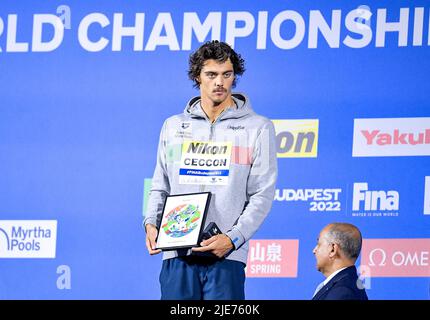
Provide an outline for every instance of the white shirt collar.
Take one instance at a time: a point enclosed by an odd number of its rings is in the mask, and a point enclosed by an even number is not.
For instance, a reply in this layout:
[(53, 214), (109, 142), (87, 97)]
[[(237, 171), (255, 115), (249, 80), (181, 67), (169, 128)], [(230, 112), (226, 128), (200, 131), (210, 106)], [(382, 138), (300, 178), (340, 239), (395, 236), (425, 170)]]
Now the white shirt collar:
[(343, 270), (349, 267), (345, 267), (340, 269), (339, 269), (331, 274), (331, 275), (326, 278), (323, 283), (325, 284), (323, 285), (325, 285), (336, 275)]

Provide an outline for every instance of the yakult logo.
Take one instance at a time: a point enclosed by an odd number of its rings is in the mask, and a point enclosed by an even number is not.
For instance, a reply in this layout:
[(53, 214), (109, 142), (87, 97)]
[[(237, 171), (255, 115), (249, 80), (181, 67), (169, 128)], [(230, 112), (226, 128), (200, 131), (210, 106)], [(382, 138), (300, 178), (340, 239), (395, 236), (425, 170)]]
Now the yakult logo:
[[(368, 183), (354, 183), (353, 192), (353, 216), (365, 215), (368, 213), (370, 213), (366, 215), (379, 216), (398, 216), (399, 204), (399, 194), (396, 190), (382, 191), (372, 191), (368, 190)], [(361, 211), (359, 213), (356, 211)]]
[(250, 240), (250, 248), (246, 270), (246, 277), (297, 277), (298, 251), (298, 240)]
[(430, 155), (430, 118), (423, 117), (421, 118), (397, 118), (375, 119), (354, 119), (353, 157), (393, 156), (425, 156)]
[(0, 220), (0, 258), (55, 258), (56, 250), (56, 240), (57, 220)]
[(370, 276), (375, 277), (430, 277), (430, 239), (363, 239), (361, 264), (367, 266), (366, 270), (370, 271)]

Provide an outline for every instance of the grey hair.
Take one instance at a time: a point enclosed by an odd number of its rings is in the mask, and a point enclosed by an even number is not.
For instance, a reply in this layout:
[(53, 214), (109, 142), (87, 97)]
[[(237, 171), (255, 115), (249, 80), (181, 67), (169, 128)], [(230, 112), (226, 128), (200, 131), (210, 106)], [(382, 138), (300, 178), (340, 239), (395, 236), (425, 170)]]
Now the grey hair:
[(340, 248), (347, 258), (355, 261), (358, 257), (360, 253), (362, 244), (362, 237), (361, 233), (357, 227), (351, 224), (347, 223), (332, 223), (328, 226), (328, 230), (326, 234), (328, 239), (332, 242), (338, 244)]

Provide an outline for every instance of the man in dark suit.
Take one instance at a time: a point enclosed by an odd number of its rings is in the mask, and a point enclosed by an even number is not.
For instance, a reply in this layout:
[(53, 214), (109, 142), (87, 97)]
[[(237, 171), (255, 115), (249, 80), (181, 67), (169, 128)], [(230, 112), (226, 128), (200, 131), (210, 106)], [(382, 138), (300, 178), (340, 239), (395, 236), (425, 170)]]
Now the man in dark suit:
[(362, 239), (361, 233), (356, 226), (348, 223), (331, 223), (322, 229), (319, 236), (318, 242), (313, 251), (317, 261), (317, 269), (327, 278), (318, 287), (314, 294), (312, 300), (369, 300), (361, 282), (358, 278), (355, 263), (361, 251)]

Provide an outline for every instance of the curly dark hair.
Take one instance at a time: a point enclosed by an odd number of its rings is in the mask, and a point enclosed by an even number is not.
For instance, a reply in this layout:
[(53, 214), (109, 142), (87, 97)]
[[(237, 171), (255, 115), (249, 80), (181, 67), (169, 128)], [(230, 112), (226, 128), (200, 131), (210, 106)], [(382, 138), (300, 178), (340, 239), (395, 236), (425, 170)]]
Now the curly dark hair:
[[(204, 64), (206, 60), (213, 59), (221, 63), (226, 62), (229, 58), (233, 65), (234, 75), (237, 76), (241, 76), (245, 70), (244, 66), (245, 62), (241, 55), (235, 52), (227, 43), (218, 41), (219, 40), (212, 40), (214, 41), (209, 41), (204, 44), (198, 49), (190, 55), (189, 62), (189, 66), (188, 75), (189, 79), (194, 82), (193, 87), (197, 88), (201, 87), (197, 79), (200, 74)], [(232, 85), (233, 89), (236, 85), (237, 78), (235, 77)]]

